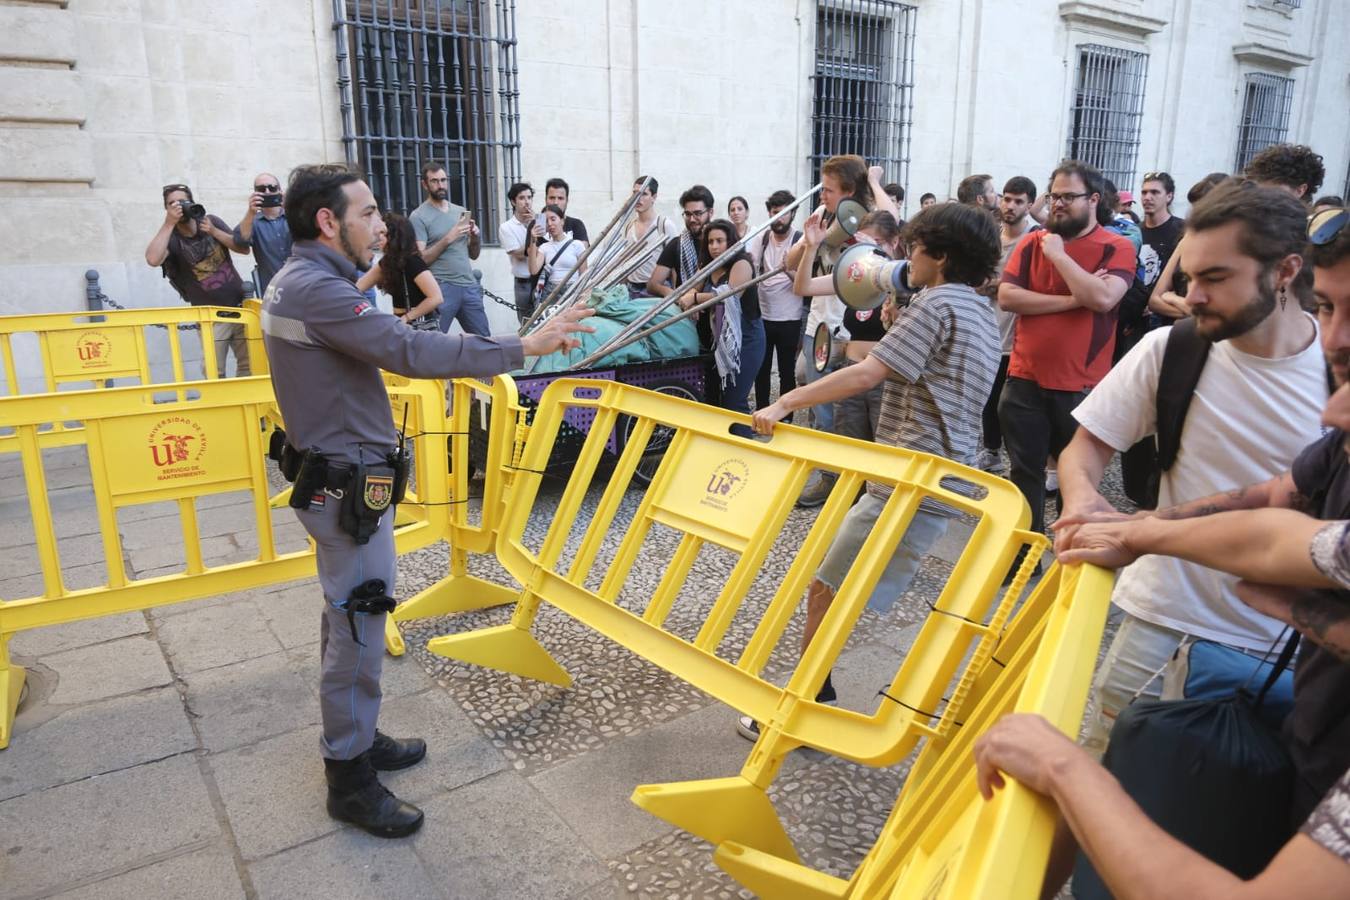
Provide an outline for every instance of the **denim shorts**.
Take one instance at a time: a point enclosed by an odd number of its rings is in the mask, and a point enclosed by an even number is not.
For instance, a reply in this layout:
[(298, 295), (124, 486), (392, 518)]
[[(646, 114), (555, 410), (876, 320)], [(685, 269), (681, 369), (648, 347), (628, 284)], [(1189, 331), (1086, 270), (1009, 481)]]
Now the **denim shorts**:
[[(886, 613), (908, 589), (924, 558), (932, 547), (946, 532), (949, 521), (947, 517), (919, 508), (915, 513), (871, 595), (867, 607), (879, 613)], [(846, 515), (816, 574), (819, 580), (837, 592), (864, 543), (873, 530), (886, 502), (869, 494), (864, 494)]]

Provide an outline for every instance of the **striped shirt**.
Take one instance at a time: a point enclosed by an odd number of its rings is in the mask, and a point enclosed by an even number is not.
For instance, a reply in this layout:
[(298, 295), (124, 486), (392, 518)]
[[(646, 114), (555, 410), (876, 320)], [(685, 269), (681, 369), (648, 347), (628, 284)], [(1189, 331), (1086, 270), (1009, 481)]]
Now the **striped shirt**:
[[(947, 284), (920, 291), (871, 353), (891, 371), (886, 378), (876, 434), (876, 442), (937, 455), (972, 466), (981, 434), (983, 407), (988, 397), (1000, 362), (1001, 342), (996, 318), (988, 302), (971, 287), (960, 284)], [(869, 481), (867, 491), (882, 500), (890, 497), (892, 487)], [(925, 500), (925, 508), (940, 509)]]

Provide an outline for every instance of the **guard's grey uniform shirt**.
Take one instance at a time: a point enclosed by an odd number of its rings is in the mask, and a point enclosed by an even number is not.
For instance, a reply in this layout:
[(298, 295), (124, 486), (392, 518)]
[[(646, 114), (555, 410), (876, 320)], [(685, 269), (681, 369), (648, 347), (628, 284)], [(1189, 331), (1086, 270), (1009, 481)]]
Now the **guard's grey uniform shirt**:
[(380, 454), (396, 445), (396, 434), (380, 369), (411, 377), (442, 378), (501, 374), (523, 366), (521, 341), (517, 336), (485, 337), (413, 330), (394, 317), (375, 308), (356, 288), (357, 269), (346, 257), (314, 241), (296, 241), (292, 256), (269, 285), (262, 308), (262, 325), (274, 389), (291, 445), (301, 451), (316, 447), (331, 458), (357, 462), (359, 445)]

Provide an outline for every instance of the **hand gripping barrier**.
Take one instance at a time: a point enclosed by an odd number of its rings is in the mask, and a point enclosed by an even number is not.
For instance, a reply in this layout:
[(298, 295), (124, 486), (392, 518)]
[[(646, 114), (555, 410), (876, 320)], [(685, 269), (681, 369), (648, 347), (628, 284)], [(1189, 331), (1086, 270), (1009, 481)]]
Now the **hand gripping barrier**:
[[(450, 548), (449, 575), (400, 604), (386, 619), (386, 647), (391, 656), (405, 653), (405, 644), (396, 624), (400, 622), (491, 607), (516, 601), (518, 591), (468, 574), (468, 553), (491, 553), (495, 547), (497, 531), (505, 511), (506, 482), (514, 464), (523, 415), (513, 380), (506, 376), (480, 379), (463, 378), (450, 382), (450, 410), (448, 424), (451, 470), (448, 536)], [(491, 401), (491, 416), (487, 423), (487, 445), (480, 513), (477, 525), (470, 521), (468, 502), (471, 469), (469, 443), (472, 417), (487, 413), (482, 401)], [(395, 421), (399, 421), (399, 409), (395, 407)]]
[[(733, 841), (795, 863), (797, 856), (765, 792), (787, 753), (803, 744), (873, 766), (896, 764), (924, 737), (947, 741), (1046, 541), (1023, 530), (1030, 517), (1024, 499), (1011, 483), (936, 457), (783, 425), (767, 443), (728, 434), (728, 427), (747, 418), (619, 383), (560, 378), (541, 397), (497, 541), (497, 558), (524, 587), (510, 624), (431, 640), (427, 648), (442, 655), (563, 685), (571, 680), (529, 631), (542, 600), (761, 723), (762, 735), (739, 775), (728, 778), (639, 788), (635, 803), (715, 845)], [(876, 711), (870, 716), (813, 702), (920, 501), (929, 497), (977, 519), (965, 551)], [(895, 487), (813, 640), (783, 689), (760, 676), (856, 494), (867, 480)], [(716, 653), (813, 468), (822, 462), (838, 473), (837, 484), (737, 659), (723, 659)], [(527, 549), (522, 538), (556, 434), (565, 416), (595, 416), (538, 554)], [(692, 641), (662, 628), (705, 542), (741, 555)], [(619, 594), (654, 525), (682, 533), (678, 547), (645, 609), (634, 613), (618, 604)], [(607, 571), (591, 572), (634, 472), (657, 428), (671, 441)], [(589, 523), (577, 523), (581, 504), (619, 417), (631, 419), (630, 437)], [(1031, 548), (1006, 593), (1000, 585), (1023, 544)], [(585, 527), (567, 570), (558, 567), (576, 524)], [(984, 497), (975, 500), (952, 488), (965, 484)], [(958, 669), (968, 653), (971, 661), (958, 679)]]
[[(254, 376), (268, 373), (257, 309), (186, 306), (179, 307), (0, 316), (0, 351), (9, 395), (21, 394), (14, 338), (30, 334), (36, 342), (44, 379), (44, 392), (54, 393), (67, 384), (92, 383), (100, 387), (114, 379), (135, 379), (142, 385), (152, 384), (149, 336), (156, 327), (166, 333), (171, 362), (172, 382), (197, 380), (185, 373), (181, 326), (194, 326), (207, 335), (213, 324), (243, 324)], [(44, 424), (38, 435), (41, 447), (66, 446), (82, 442), (80, 425), (55, 421)], [(203, 340), (203, 363), (208, 381), (216, 379), (217, 359), (213, 340)], [(16, 434), (0, 435), (0, 452), (15, 452), (19, 448)]]
[(1051, 568), (1009, 628), (972, 693), (972, 710), (949, 742), (928, 742), (919, 756), (875, 845), (847, 882), (734, 841), (717, 846), (714, 861), (758, 895), (771, 900), (989, 900), (1039, 897), (1058, 815), (1052, 802), (1012, 780), (987, 803), (978, 794), (972, 750), (975, 740), (1007, 712), (1039, 713), (1068, 735), (1077, 734), (1096, 661), (1112, 590), (1113, 574), (1097, 567)]
[[(268, 377), (245, 378), (0, 398), (0, 419), (16, 429), (43, 586), (40, 595), (0, 599), (0, 748), (7, 746), (25, 672), (8, 658), (9, 636), (28, 629), (142, 609), (298, 579), (315, 573), (313, 547), (290, 553), (278, 553), (268, 504), (266, 460), (258, 419), (274, 399)], [(40, 432), (51, 421), (82, 421), (106, 572), (103, 582), (92, 587), (71, 590), (63, 580), (62, 559), (46, 488)], [(438, 382), (390, 379), (391, 402), (400, 422), (407, 406), (409, 430), (419, 434), (412, 478), (421, 506), (413, 505), (413, 523), (394, 531), (397, 550), (404, 553), (445, 539), (449, 527), (446, 426), (442, 385)], [(127, 576), (116, 512), (128, 506), (167, 501), (177, 503), (186, 565), (180, 573), (136, 579)], [(251, 493), (259, 551), (253, 558), (214, 567), (204, 563), (194, 498), (236, 490)], [(168, 392), (174, 396), (170, 402), (155, 402)]]

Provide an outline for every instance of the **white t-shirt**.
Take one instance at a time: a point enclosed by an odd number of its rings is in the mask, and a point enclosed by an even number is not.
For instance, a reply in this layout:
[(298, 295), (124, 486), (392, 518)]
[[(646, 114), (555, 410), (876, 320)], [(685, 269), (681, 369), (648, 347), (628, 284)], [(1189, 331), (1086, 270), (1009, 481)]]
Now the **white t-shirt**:
[[(499, 239), (502, 250), (508, 253), (524, 250), (529, 237), (528, 230), (529, 226), (520, 222), (514, 215), (499, 227)], [(517, 278), (529, 278), (530, 274), (527, 253), (519, 260), (509, 256), (512, 275)]]
[[(802, 310), (802, 298), (793, 292), (793, 274), (781, 273), (759, 284), (758, 293), (762, 318), (769, 321), (800, 321)], [(755, 265), (756, 272), (769, 271), (782, 265), (793, 242), (793, 233), (789, 232), (780, 243), (770, 234), (766, 243), (762, 235), (751, 241), (750, 252)]]
[(565, 233), (560, 241), (549, 240), (539, 246), (539, 252), (543, 259), (544, 268), (540, 268), (541, 273), (548, 269), (548, 279), (547, 284), (552, 285), (561, 281), (574, 268), (585, 249), (585, 243), (571, 239), (571, 233)]
[[(1264, 481), (1288, 470), (1299, 451), (1323, 435), (1319, 417), (1328, 397), (1325, 360), (1316, 336), (1305, 350), (1291, 357), (1270, 359), (1243, 354), (1226, 341), (1214, 344), (1190, 403), (1176, 460), (1160, 481), (1159, 508), (1165, 507)], [(1267, 650), (1280, 632), (1282, 624), (1247, 607), (1233, 592), (1237, 577), (1165, 556), (1148, 555), (1121, 571), (1111, 599), (1126, 612), (1150, 623), (1248, 650)], [(1149, 332), (1108, 374), (1073, 412), (1075, 419), (1099, 439), (1121, 452), (1156, 431), (1156, 388), (1170, 326)]]
[[(661, 248), (670, 238), (679, 236), (681, 229), (666, 216), (658, 216), (650, 227), (660, 234), (661, 238), (652, 238), (652, 246), (641, 264), (628, 274), (626, 280), (630, 283), (644, 287), (650, 278), (661, 254)], [(626, 229), (626, 239), (631, 243), (636, 243), (639, 239), (640, 223), (635, 220)], [(646, 236), (651, 231), (643, 231), (641, 235)]]

